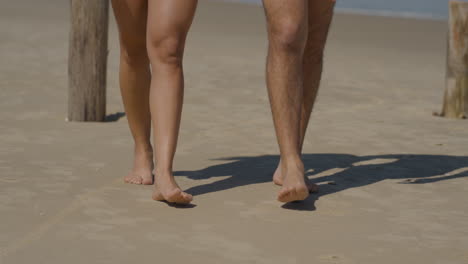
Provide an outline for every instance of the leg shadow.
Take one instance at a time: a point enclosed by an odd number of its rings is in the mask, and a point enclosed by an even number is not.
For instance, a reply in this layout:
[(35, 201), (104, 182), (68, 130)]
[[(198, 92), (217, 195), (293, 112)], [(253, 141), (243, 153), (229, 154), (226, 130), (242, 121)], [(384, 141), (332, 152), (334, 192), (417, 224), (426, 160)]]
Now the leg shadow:
[(115, 112), (117, 113), (110, 114), (105, 117), (105, 122), (115, 122), (117, 121), (126, 115), (124, 112)]
[[(349, 189), (363, 187), (384, 180), (400, 180), (399, 183), (422, 184), (465, 177), (468, 177), (468, 157), (462, 156), (427, 155), (405, 154), (395, 154), (367, 156), (358, 156), (346, 154), (303, 154), (303, 160), (307, 176), (320, 187), (319, 193), (313, 194), (303, 202), (284, 204), (282, 208), (293, 210), (315, 211), (315, 201), (324, 196)], [(221, 180), (192, 187), (186, 191), (194, 195), (200, 195), (258, 183), (271, 182), (273, 173), (279, 161), (279, 157), (275, 155), (264, 155), (249, 157), (233, 157), (217, 159), (221, 164), (210, 166), (200, 170), (175, 172), (175, 176), (184, 176), (195, 180), (199, 179), (224, 178)]]

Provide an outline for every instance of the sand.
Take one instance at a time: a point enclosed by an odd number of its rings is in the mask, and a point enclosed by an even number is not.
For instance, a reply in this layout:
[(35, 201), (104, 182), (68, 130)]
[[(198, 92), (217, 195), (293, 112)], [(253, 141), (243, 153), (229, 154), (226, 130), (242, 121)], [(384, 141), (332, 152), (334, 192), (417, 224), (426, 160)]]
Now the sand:
[[(175, 208), (150, 199), (152, 186), (125, 185), (122, 180), (131, 165), (132, 142), (125, 117), (105, 123), (65, 123), (67, 104), (68, 1), (59, 0), (43, 1), (19, 0), (2, 3), (0, 14), (0, 263), (347, 263), (439, 263), (443, 264), (468, 263), (468, 136), (468, 122), (434, 117), (431, 112), (440, 110), (444, 86), (446, 22), (440, 21), (416, 20), (338, 14), (335, 18), (327, 49), (324, 79), (305, 144), (304, 159), (309, 177), (320, 184), (321, 191), (303, 203), (284, 206), (274, 200), (279, 189), (270, 182), (278, 157), (278, 152), (264, 84), (264, 63), (266, 39), (262, 8), (246, 5), (202, 1), (187, 43), (185, 64), (187, 85), (180, 140), (175, 167), (179, 184), (195, 196), (194, 205), (188, 208)], [(123, 110), (118, 87), (118, 46), (115, 23), (111, 20), (108, 86), (108, 114), (118, 118)]]

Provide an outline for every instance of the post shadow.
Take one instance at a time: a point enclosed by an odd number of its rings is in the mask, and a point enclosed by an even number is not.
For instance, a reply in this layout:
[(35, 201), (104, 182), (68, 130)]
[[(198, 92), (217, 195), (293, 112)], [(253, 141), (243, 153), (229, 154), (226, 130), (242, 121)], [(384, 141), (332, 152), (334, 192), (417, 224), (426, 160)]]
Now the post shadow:
[[(398, 184), (423, 184), (464, 177), (468, 177), (468, 156), (429, 155), (407, 154), (397, 154), (362, 156), (358, 156), (346, 154), (304, 154), (303, 158), (306, 174), (313, 182), (318, 184), (320, 189), (318, 193), (311, 195), (305, 202), (284, 204), (283, 208), (289, 209), (315, 211), (315, 201), (323, 196), (352, 188), (356, 188), (376, 183), (386, 179), (399, 180)], [(207, 184), (198, 185), (188, 189), (187, 192), (195, 196), (253, 184), (271, 182), (273, 173), (280, 158), (276, 155), (232, 157), (216, 159), (224, 163), (193, 171), (176, 171), (175, 176), (185, 176), (193, 180), (221, 177), (229, 177), (224, 179)], [(329, 170), (340, 168), (339, 173), (323, 173)]]

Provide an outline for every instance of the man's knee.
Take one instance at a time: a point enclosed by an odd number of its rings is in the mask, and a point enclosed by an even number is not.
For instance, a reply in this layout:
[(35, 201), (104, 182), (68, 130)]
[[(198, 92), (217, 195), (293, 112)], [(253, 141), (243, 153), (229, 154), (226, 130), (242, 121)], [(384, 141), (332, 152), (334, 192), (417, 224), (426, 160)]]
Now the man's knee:
[(319, 64), (323, 62), (324, 50), (328, 35), (329, 23), (323, 22), (314, 26), (309, 26), (307, 43), (306, 44), (304, 52), (304, 58), (307, 63), (314, 64)]
[(174, 35), (170, 36), (148, 38), (147, 45), (147, 49), (150, 60), (152, 64), (165, 64), (177, 66), (182, 66), (182, 61), (184, 45), (184, 39), (180, 36)]
[(312, 14), (315, 18), (309, 21), (307, 42), (304, 53), (304, 55), (306, 62), (315, 64), (322, 63), (325, 46), (326, 43), (333, 14), (334, 1), (330, 0), (330, 2), (325, 2), (315, 3), (318, 5), (317, 9), (317, 13)]
[(269, 26), (269, 36), (270, 44), (281, 50), (293, 52), (302, 52), (305, 46), (307, 39), (307, 27), (305, 23), (300, 23), (293, 20), (287, 19), (283, 19), (281, 22), (273, 23)]

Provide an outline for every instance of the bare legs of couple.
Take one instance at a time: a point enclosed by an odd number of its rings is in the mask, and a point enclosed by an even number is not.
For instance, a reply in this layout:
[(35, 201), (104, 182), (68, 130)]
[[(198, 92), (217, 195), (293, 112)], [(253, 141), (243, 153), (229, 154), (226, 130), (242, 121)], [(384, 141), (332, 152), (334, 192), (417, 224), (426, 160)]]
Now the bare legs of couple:
[[(192, 196), (182, 191), (175, 181), (172, 172), (173, 161), (177, 143), (182, 109), (184, 85), (182, 61), (186, 37), (192, 22), (197, 4), (197, 0), (160, 0), (156, 1), (142, 0), (112, 0), (112, 4), (119, 30), (121, 51), (120, 62), (120, 82), (122, 97), (130, 128), (135, 143), (133, 168), (125, 179), (126, 183), (141, 184), (153, 184), (153, 171), (155, 187), (152, 199), (184, 204), (191, 202)], [(151, 122), (153, 126), (153, 134), (155, 149), (155, 167), (153, 163), (153, 149), (150, 142), (151, 130)]]
[(318, 186), (308, 181), (304, 174), (304, 167), (301, 156), (304, 138), (319, 86), (322, 72), (324, 48), (333, 14), (334, 0), (263, 0), (268, 26), (269, 45), (267, 63), (267, 85), (276, 133), (280, 151), (280, 162), (272, 178), (275, 184), (282, 186), (278, 194), (278, 200), (282, 202), (289, 202), (307, 199), (309, 192), (318, 191)]
[[(197, 0), (112, 0), (113, 8), (119, 28), (121, 49), (120, 70), (120, 80), (122, 96), (130, 127), (135, 143), (133, 169), (125, 179), (127, 183), (142, 184), (153, 184), (152, 172), (155, 171), (155, 184), (154, 199), (178, 203), (189, 203), (192, 199), (191, 195), (184, 193), (176, 183), (172, 174), (172, 165), (178, 137), (183, 96), (183, 76), (182, 61), (186, 35), (192, 22), (197, 3)], [(317, 186), (307, 181), (304, 176), (304, 167), (300, 157), (305, 133), (320, 82), (323, 52), (334, 5), (333, 0), (290, 0), (286, 2), (281, 0), (264, 0), (268, 24), (269, 44), (267, 70), (267, 81), (272, 110), (281, 156), (281, 161), (274, 175), (274, 182), (282, 187), (278, 196), (278, 201), (285, 202), (305, 199), (310, 191), (317, 191)], [(150, 142), (151, 124), (153, 122), (154, 132), (156, 167), (153, 171), (153, 149)]]

